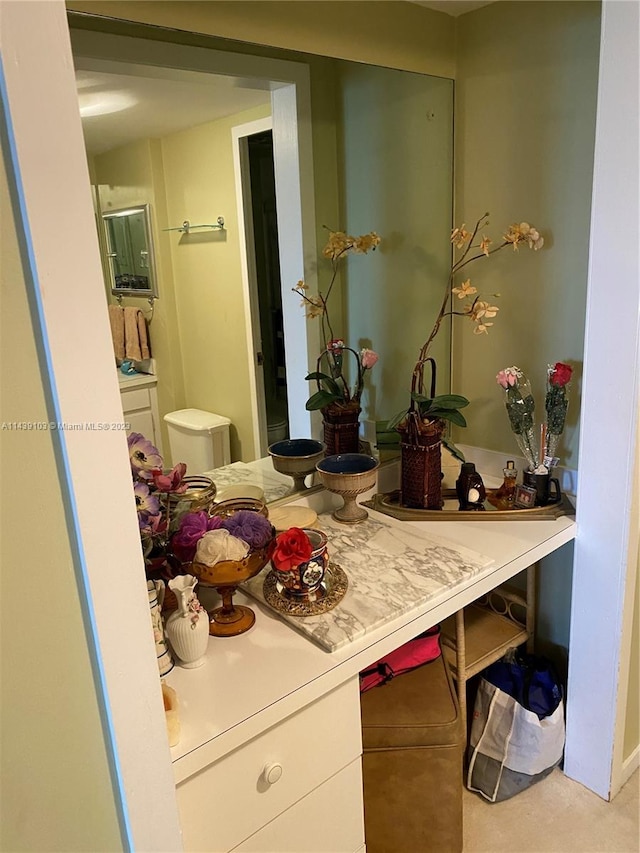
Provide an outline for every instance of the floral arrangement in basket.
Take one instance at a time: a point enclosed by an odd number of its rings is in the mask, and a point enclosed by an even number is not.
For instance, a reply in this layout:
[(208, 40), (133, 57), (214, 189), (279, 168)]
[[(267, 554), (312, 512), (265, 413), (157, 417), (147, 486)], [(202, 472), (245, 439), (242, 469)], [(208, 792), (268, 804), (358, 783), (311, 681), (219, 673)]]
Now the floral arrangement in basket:
[[(464, 224), (452, 230), (451, 239), (454, 249), (454, 257), (445, 287), (442, 303), (433, 326), (420, 350), (412, 372), (409, 408), (397, 414), (389, 423), (387, 428), (400, 430), (404, 441), (417, 444), (420, 435), (436, 432), (444, 445), (460, 460), (464, 461), (463, 456), (443, 434), (448, 422), (462, 427), (466, 426), (466, 421), (460, 410), (470, 403), (464, 396), (451, 394), (435, 396), (435, 362), (428, 354), (446, 316), (463, 316), (474, 324), (473, 332), (477, 335), (487, 334), (499, 310), (497, 306), (483, 299), (469, 277), (456, 285), (456, 281), (467, 266), (484, 258), (488, 258), (509, 247), (516, 251), (524, 244), (535, 251), (541, 248), (544, 242), (537, 229), (526, 222), (516, 223), (509, 226), (496, 246), (483, 230), (489, 225), (489, 213), (484, 213), (469, 232)], [(430, 394), (425, 395), (425, 365), (431, 366)]]
[[(332, 274), (326, 293), (319, 292), (315, 297), (307, 293), (308, 288), (303, 279), (292, 289), (299, 294), (308, 319), (320, 318), (321, 328), (321, 339), (325, 347), (318, 357), (315, 371), (309, 373), (305, 379), (316, 382), (317, 391), (310, 396), (305, 404), (308, 411), (328, 408), (359, 408), (366, 372), (376, 364), (379, 356), (372, 350), (364, 347), (359, 353), (345, 344), (344, 339), (335, 334), (329, 317), (328, 302), (337, 279), (341, 259), (350, 254), (365, 254), (376, 249), (382, 239), (374, 232), (355, 237), (342, 232), (328, 230), (329, 238), (321, 254), (331, 262)], [(354, 383), (350, 384), (345, 374), (344, 352), (350, 353), (355, 357), (356, 375)]]
[(514, 366), (500, 370), (496, 377), (497, 384), (505, 391), (505, 404), (511, 427), (520, 448), (527, 462), (529, 471), (538, 474), (546, 474), (559, 463), (556, 453), (560, 437), (564, 430), (568, 406), (568, 389), (572, 374), (571, 366), (561, 361), (547, 367), (547, 376), (545, 402), (546, 421), (540, 425), (539, 442), (535, 426), (535, 404), (529, 380), (519, 368)]

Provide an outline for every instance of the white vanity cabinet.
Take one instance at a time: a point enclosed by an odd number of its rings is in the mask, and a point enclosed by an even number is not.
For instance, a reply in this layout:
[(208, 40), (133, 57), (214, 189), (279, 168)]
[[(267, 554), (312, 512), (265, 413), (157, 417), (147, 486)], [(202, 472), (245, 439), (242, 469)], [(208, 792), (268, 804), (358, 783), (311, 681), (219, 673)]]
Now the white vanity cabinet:
[(361, 735), (358, 682), (353, 678), (242, 745), (177, 786), (177, 796), (185, 851), (264, 853), (327, 853), (355, 853), (364, 845), (364, 828), (362, 804)]
[(140, 374), (129, 376), (119, 373), (119, 382), (124, 421), (128, 425), (127, 434), (134, 432), (141, 433), (155, 445), (162, 455), (160, 424), (157, 395), (157, 379), (154, 375)]
[[(165, 679), (177, 692), (181, 731), (179, 742), (171, 750), (184, 850), (190, 853), (364, 853), (364, 810), (362, 780), (362, 743), (358, 673), (404, 643), (481, 597), (575, 538), (575, 522), (569, 517), (532, 522), (516, 521), (508, 523), (396, 522), (371, 510), (386, 536), (399, 529), (403, 537), (417, 530), (488, 557), (446, 588), (434, 583), (420, 600), (397, 611), (384, 596), (382, 617), (367, 623), (367, 613), (376, 613), (368, 584), (360, 586), (355, 561), (362, 561), (363, 549), (360, 543), (340, 552), (343, 567), (350, 579), (345, 603), (332, 611), (341, 624), (358, 630), (357, 636), (330, 652), (248, 593), (248, 585), (236, 592), (233, 601), (250, 606), (257, 616), (254, 627), (235, 638), (210, 638), (203, 666), (191, 670), (176, 666)], [(299, 497), (295, 501), (326, 515), (335, 504), (333, 494), (322, 491)], [(374, 576), (382, 577), (380, 536), (369, 564)]]

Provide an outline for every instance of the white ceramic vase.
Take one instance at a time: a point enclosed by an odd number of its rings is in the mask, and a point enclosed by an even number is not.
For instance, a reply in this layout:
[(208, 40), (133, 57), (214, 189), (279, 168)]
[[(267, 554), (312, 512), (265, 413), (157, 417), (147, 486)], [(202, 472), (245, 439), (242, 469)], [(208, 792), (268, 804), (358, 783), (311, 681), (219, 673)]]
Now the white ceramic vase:
[(191, 575), (182, 575), (169, 581), (168, 586), (175, 593), (178, 603), (178, 610), (171, 614), (166, 623), (166, 633), (172, 648), (182, 667), (193, 668), (203, 665), (209, 637), (209, 615), (201, 606), (194, 592), (198, 579)]

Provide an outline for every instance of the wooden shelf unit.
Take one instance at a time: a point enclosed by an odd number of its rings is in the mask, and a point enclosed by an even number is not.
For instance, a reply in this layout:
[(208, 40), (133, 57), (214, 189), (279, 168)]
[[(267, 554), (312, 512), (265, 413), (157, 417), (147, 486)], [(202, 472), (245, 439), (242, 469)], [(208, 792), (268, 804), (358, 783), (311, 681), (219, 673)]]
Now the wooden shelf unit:
[(467, 722), (466, 693), (466, 682), (503, 656), (508, 649), (527, 644), (527, 651), (532, 652), (535, 632), (535, 584), (536, 564), (527, 569), (526, 590), (524, 594), (510, 587), (501, 586), (444, 620), (441, 626), (441, 640), (443, 652), (456, 682), (459, 702), (465, 729)]

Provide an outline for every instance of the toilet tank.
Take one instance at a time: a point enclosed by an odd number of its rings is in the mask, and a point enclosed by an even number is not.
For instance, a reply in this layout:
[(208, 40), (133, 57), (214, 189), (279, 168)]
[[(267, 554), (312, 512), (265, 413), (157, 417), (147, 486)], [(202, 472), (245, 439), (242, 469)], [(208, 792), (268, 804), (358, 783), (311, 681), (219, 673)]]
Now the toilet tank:
[(194, 475), (219, 467), (230, 464), (230, 443), (229, 434), (230, 420), (224, 416), (192, 408), (167, 413), (164, 417), (167, 426), (172, 466), (183, 461), (187, 466), (187, 474)]

